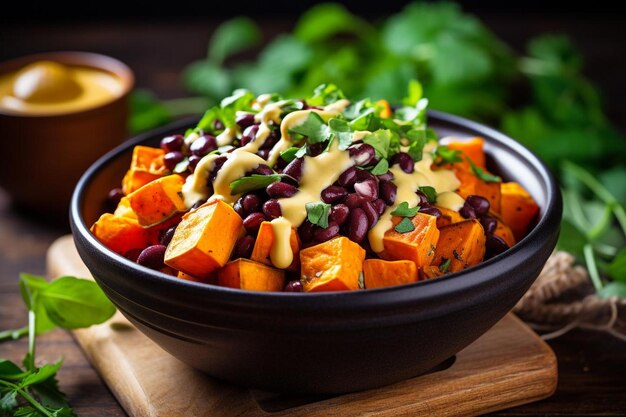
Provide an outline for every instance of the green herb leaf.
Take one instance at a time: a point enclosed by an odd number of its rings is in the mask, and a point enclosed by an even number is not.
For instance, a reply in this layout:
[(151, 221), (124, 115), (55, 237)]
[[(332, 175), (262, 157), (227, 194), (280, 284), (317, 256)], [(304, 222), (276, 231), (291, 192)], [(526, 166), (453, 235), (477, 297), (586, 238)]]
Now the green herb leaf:
[(22, 380), (20, 384), (19, 383), (20, 388), (27, 388), (30, 386), (38, 384), (43, 382), (55, 375), (61, 367), (63, 360), (59, 360), (53, 364), (46, 364), (39, 368), (34, 372), (30, 374)]
[(341, 33), (353, 33), (357, 34), (363, 30), (364, 23), (359, 19), (348, 12), (341, 4), (328, 3), (315, 5), (303, 14), (294, 30), (295, 36), (308, 43), (330, 40), (332, 37)]
[(300, 148), (296, 147), (292, 147), (280, 153), (280, 157), (284, 160), (289, 163), (290, 162), (297, 158), (297, 156), (296, 155)]
[(610, 297), (615, 296), (626, 299), (626, 283), (619, 281), (614, 281), (616, 282), (611, 282), (607, 284), (601, 289), (598, 291), (598, 295), (603, 298), (607, 298)]
[(330, 139), (330, 130), (329, 126), (325, 124), (324, 120), (320, 117), (318, 113), (310, 111), (303, 123), (294, 127), (289, 129), (289, 133), (296, 133), (307, 137), (307, 143), (314, 144), (326, 141)]
[(237, 17), (221, 24), (215, 31), (211, 39), (208, 56), (211, 61), (217, 65), (221, 64), (225, 58), (255, 45), (261, 41), (261, 34), (257, 26), (251, 19), (244, 17)]
[(479, 178), (486, 182), (501, 182), (501, 177), (491, 174), (487, 172), (483, 169), (482, 168), (475, 165), (471, 159), (471, 158), (467, 157), (466, 158), (469, 163), (474, 174)]
[(372, 146), (375, 150), (378, 157), (381, 158), (387, 159), (389, 155), (389, 149), (391, 138), (391, 131), (387, 129), (381, 129), (367, 135), (363, 138), (363, 142)]
[[(27, 308), (34, 311), (37, 318), (36, 323), (36, 334), (42, 334), (55, 328), (55, 324), (50, 320), (44, 306), (40, 301), (39, 297), (34, 297), (34, 295), (46, 289), (50, 283), (44, 278), (39, 276), (23, 273), (21, 273), (19, 283), (20, 291)], [(31, 304), (31, 299), (35, 301)]]
[(313, 96), (307, 98), (307, 104), (314, 106), (323, 106), (337, 101), (346, 98), (344, 94), (336, 85), (332, 84), (321, 84), (315, 88)]
[(172, 116), (168, 108), (159, 101), (152, 92), (146, 90), (138, 89), (132, 92), (129, 99), (130, 104), (131, 114), (129, 121), (130, 133), (135, 134), (149, 130), (165, 124), (172, 120)]
[(619, 281), (626, 283), (626, 249), (622, 249), (607, 267), (607, 272), (614, 280)]
[(425, 145), (427, 141), (425, 131), (421, 130), (414, 130), (414, 129), (407, 132), (406, 135), (411, 142), (407, 151), (408, 154), (410, 155), (414, 162), (418, 162), (422, 160), (423, 156), (423, 150)]
[(451, 263), (451, 259), (444, 259), (446, 260), (442, 262), (439, 267), (440, 272), (445, 273), (447, 272), (449, 268)]
[(396, 209), (391, 212), (391, 215), (397, 216), (408, 217), (412, 217), (416, 215), (419, 211), (420, 207), (418, 206), (417, 206), (413, 208), (409, 208), (409, 206), (408, 202), (404, 201), (399, 204), (396, 208)]
[(429, 203), (432, 204), (436, 203), (437, 197), (437, 193), (434, 187), (430, 186), (421, 186), (417, 188), (421, 191), (421, 192), (425, 194), (427, 198)]
[(407, 106), (411, 106), (415, 107), (419, 101), (423, 96), (423, 88), (420, 82), (414, 79), (409, 81), (408, 91), (408, 95), (402, 101), (403, 104)]
[(13, 390), (2, 390), (0, 393), (0, 412), (2, 415), (11, 413), (18, 405), (16, 398), (17, 396), (17, 392)]
[(39, 300), (43, 305), (50, 320), (59, 327), (67, 329), (86, 327), (106, 321), (115, 313), (116, 309), (104, 294), (100, 288), (94, 281), (66, 276), (53, 281), (43, 290), (38, 293)]
[(381, 159), (374, 167), (370, 172), (374, 175), (380, 175), (384, 174), (388, 171), (389, 167), (388, 161), (385, 159)]
[(317, 202), (310, 202), (305, 205), (308, 220), (313, 224), (317, 225), (323, 228), (328, 228), (328, 217), (331, 209), (331, 205), (320, 201)]
[(344, 150), (348, 148), (352, 143), (353, 132), (347, 121), (337, 118), (333, 118), (329, 120), (329, 124), (330, 132), (338, 139), (339, 143), (339, 149)]
[(443, 162), (454, 163), (461, 162), (464, 160), (458, 155), (462, 152), (458, 150), (452, 150), (444, 145), (439, 145), (435, 150), (435, 155), (440, 158)]
[(236, 195), (260, 189), (262, 189), (275, 182), (279, 182), (283, 176), (281, 174), (263, 175), (253, 174), (253, 175), (240, 178), (230, 183), (231, 195)]
[(12, 379), (19, 378), (23, 373), (22, 369), (12, 361), (5, 359), (0, 359), (0, 378), (5, 379)]
[(395, 231), (399, 233), (405, 233), (410, 232), (415, 230), (415, 227), (412, 222), (409, 218), (405, 217), (394, 227)]

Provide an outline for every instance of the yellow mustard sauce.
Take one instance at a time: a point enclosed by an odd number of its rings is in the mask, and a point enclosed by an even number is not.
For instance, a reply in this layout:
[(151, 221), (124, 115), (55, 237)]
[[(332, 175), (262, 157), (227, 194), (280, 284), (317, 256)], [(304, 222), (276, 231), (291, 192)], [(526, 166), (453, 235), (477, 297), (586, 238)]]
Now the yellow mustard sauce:
[(50, 61), (40, 61), (28, 65), (16, 72), (0, 76), (0, 110), (12, 112), (19, 114), (42, 115), (63, 114), (96, 107), (114, 99), (122, 94), (124, 88), (120, 79), (115, 75), (100, 69), (77, 66), (68, 66)]

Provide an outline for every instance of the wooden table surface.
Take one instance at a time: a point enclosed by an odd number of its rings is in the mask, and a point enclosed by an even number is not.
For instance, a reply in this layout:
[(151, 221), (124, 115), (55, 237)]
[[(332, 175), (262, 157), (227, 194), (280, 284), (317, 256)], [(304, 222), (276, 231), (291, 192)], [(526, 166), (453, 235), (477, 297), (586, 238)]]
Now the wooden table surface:
[[(87, 50), (112, 55), (128, 63), (136, 72), (138, 86), (154, 89), (163, 99), (185, 95), (178, 81), (181, 68), (187, 63), (204, 56), (208, 38), (215, 25), (215, 20), (198, 18), (179, 20), (115, 20), (50, 23), (41, 19), (34, 23), (0, 17), (0, 61), (25, 54), (53, 50)], [(591, 416), (626, 415), (626, 343), (600, 333), (580, 331), (574, 331), (549, 343), (558, 357), (559, 381), (556, 393), (549, 399), (504, 411), (494, 415), (513, 416), (543, 415), (550, 416), (579, 415)], [(517, 48), (521, 48), (528, 36), (549, 31), (564, 31), (570, 33), (587, 57), (588, 73), (608, 94), (609, 113), (623, 131), (626, 126), (626, 107), (621, 102), (626, 95), (626, 78), (623, 74), (623, 16), (615, 15), (574, 16), (534, 15), (521, 18), (517, 15), (500, 13), (482, 16), (494, 31)], [(17, 285), (18, 272), (45, 273), (45, 250), (55, 238), (68, 232), (67, 224), (51, 225), (29, 216), (12, 207), (8, 196), (0, 189), (0, 329), (16, 328), (25, 325), (27, 318)], [(38, 357), (50, 361), (62, 356), (66, 360), (59, 374), (61, 385), (79, 416), (126, 416), (124, 412), (88, 362), (69, 333), (57, 330), (40, 337)], [(0, 357), (20, 361), (27, 349), (26, 341), (0, 343)], [(265, 18), (265, 30), (270, 36), (288, 25), (285, 20), (271, 21)]]

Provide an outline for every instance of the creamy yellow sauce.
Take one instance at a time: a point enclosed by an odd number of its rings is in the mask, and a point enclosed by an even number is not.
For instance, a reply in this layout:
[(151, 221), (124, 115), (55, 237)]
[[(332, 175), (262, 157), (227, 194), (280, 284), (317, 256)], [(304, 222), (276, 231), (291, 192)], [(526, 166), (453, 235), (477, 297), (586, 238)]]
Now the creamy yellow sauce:
[(19, 114), (44, 115), (60, 114), (79, 111), (99, 106), (114, 99), (122, 94), (124, 89), (123, 84), (117, 76), (108, 72), (93, 68), (74, 66), (66, 66), (55, 62), (45, 61), (40, 61), (31, 64), (16, 72), (0, 76), (0, 110), (9, 111)]
[(291, 222), (284, 217), (279, 217), (271, 221), (271, 223), (274, 239), (270, 254), (270, 259), (275, 267), (283, 269), (289, 267), (293, 261), (293, 252), (291, 248), (290, 242), (292, 227)]
[[(368, 240), (373, 251), (379, 253), (384, 250), (383, 241), (384, 234), (393, 226), (391, 212), (395, 210), (399, 204), (406, 201), (410, 207), (416, 207), (419, 201), (416, 192), (420, 186), (431, 186), (437, 191), (438, 195), (437, 203), (443, 207), (457, 210), (458, 205), (463, 203), (463, 199), (454, 192), (461, 184), (452, 171), (448, 170), (433, 171), (431, 167), (432, 163), (432, 152), (434, 145), (425, 145), (422, 161), (414, 163), (414, 172), (408, 174), (401, 170), (398, 165), (394, 165), (390, 169), (394, 176), (393, 182), (397, 187), (396, 199), (393, 205), (388, 207), (375, 225), (368, 233)], [(439, 195), (446, 196), (440, 201)]]

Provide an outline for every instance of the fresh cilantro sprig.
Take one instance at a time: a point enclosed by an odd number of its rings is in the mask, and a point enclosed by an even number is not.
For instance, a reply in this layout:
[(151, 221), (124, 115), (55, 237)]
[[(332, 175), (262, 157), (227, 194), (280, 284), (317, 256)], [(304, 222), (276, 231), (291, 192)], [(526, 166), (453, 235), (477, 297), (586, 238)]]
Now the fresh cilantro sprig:
[(412, 217), (416, 215), (419, 211), (420, 210), (420, 206), (412, 207), (414, 208), (409, 208), (409, 203), (405, 201), (399, 204), (391, 213), (391, 215), (405, 217)]
[(396, 232), (401, 233), (407, 233), (415, 230), (415, 227), (410, 219), (406, 217), (404, 217), (394, 228)]
[(486, 182), (500, 182), (502, 181), (501, 177), (489, 173), (480, 167), (476, 166), (470, 158), (466, 156), (466, 159), (470, 165), (472, 171), (477, 177)]
[(42, 277), (21, 273), (19, 284), (23, 300), (28, 309), (28, 325), (22, 328), (0, 332), (0, 341), (13, 340), (28, 335), (29, 340), (28, 349), (23, 361), (23, 367), (7, 359), (0, 359), (0, 414), (22, 417), (75, 417), (74, 411), (70, 408), (65, 396), (59, 389), (56, 375), (63, 363), (62, 359), (50, 364), (36, 366), (36, 336), (56, 328), (73, 329), (87, 327), (107, 321), (115, 312), (115, 308), (94, 281), (65, 276), (49, 283)]
[(327, 228), (329, 223), (328, 222), (331, 206), (332, 205), (319, 201), (315, 202), (310, 202), (305, 205), (307, 216), (308, 221), (314, 224), (323, 228)]
[(265, 175), (253, 174), (252, 175), (239, 178), (239, 179), (232, 181), (229, 185), (231, 191), (231, 195), (236, 195), (256, 190), (265, 188), (269, 185), (275, 182), (279, 182), (286, 175), (280, 174)]

